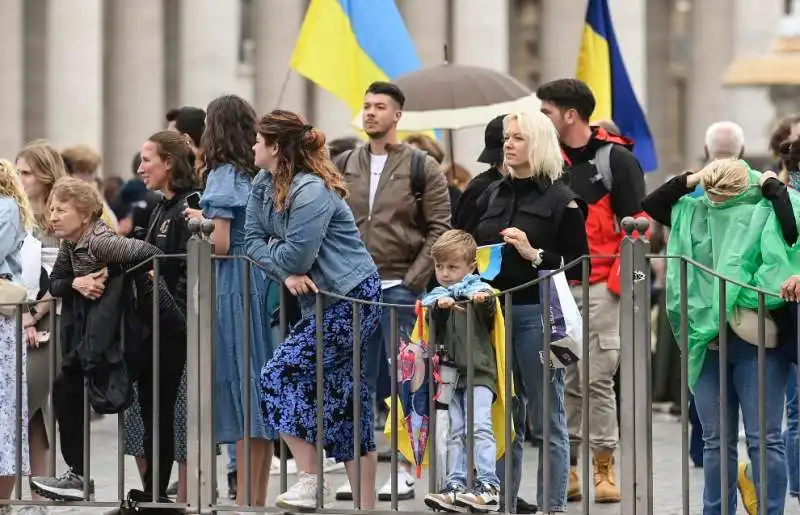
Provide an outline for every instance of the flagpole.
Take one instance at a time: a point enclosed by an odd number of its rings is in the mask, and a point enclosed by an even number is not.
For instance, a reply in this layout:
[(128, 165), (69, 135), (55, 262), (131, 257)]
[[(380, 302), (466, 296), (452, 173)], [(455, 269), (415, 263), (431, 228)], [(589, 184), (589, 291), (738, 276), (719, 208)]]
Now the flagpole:
[(276, 103), (275, 108), (280, 108), (287, 88), (290, 77), (291, 71), (291, 67), (287, 67)]

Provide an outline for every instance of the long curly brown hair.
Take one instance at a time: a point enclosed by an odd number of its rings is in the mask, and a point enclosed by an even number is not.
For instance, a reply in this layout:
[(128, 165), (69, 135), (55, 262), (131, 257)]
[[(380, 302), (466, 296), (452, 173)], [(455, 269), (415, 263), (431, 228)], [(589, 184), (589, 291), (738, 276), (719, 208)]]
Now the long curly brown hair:
[(251, 105), (243, 99), (234, 95), (226, 95), (214, 99), (208, 106), (206, 113), (206, 126), (201, 138), (201, 149), (206, 168), (211, 170), (226, 164), (231, 164), (238, 172), (246, 174), (252, 178), (258, 173), (258, 169), (254, 164), (254, 153), (252, 148), (255, 143), (255, 137), (257, 125), (257, 114)]
[(345, 198), (347, 194), (345, 183), (339, 171), (330, 160), (326, 145), (326, 137), (322, 131), (309, 125), (297, 114), (286, 110), (274, 110), (262, 118), (258, 130), (268, 146), (277, 145), (278, 150), (277, 163), (272, 175), (275, 193), (275, 206), (278, 211), (284, 211), (286, 200), (293, 177), (299, 172), (312, 173), (320, 177), (328, 188)]

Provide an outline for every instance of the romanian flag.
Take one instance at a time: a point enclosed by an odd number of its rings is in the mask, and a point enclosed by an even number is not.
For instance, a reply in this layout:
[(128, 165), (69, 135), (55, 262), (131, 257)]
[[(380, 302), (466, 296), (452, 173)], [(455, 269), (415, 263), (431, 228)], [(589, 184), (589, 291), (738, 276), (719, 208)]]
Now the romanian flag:
[(476, 258), (477, 270), (481, 277), (487, 280), (492, 280), (499, 274), (502, 262), (502, 250), (506, 243), (489, 245), (478, 247)]
[(637, 100), (625, 67), (615, 34), (607, 0), (589, 0), (581, 44), (576, 77), (586, 83), (591, 88), (596, 100), (596, 106), (592, 120), (613, 120), (620, 129), (623, 135), (635, 140), (634, 153), (645, 171), (654, 171), (657, 167), (657, 158), (655, 146), (643, 111)]
[(290, 66), (299, 73), (345, 102), (354, 116), (362, 107), (365, 90), (373, 81), (389, 81), (401, 75), (421, 68), (421, 63), (402, 18), (393, 0), (311, 0), (292, 55)]

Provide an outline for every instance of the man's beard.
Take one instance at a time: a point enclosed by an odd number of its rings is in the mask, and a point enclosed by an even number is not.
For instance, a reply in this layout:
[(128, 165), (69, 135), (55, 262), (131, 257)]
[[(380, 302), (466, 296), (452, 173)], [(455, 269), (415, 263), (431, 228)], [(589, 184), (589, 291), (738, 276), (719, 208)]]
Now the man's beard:
[(374, 140), (379, 140), (383, 138), (387, 135), (389, 131), (387, 130), (381, 130), (379, 131), (365, 131), (369, 139)]

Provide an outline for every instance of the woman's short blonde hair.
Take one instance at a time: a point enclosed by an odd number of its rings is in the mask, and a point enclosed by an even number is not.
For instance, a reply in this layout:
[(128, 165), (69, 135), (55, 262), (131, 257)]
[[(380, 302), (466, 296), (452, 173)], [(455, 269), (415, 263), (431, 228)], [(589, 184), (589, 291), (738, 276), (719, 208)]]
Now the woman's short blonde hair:
[(556, 129), (550, 119), (540, 111), (514, 113), (507, 115), (504, 120), (504, 133), (507, 132), (509, 121), (516, 121), (520, 131), (528, 145), (528, 159), (534, 178), (541, 178), (553, 182), (557, 181), (563, 174), (564, 161)]
[(62, 202), (67, 202), (73, 205), (79, 214), (89, 217), (92, 222), (102, 217), (104, 205), (99, 193), (92, 183), (71, 177), (65, 177), (57, 180), (50, 195), (50, 204), (55, 200)]
[(737, 159), (719, 159), (711, 162), (704, 168), (701, 177), (701, 183), (705, 192), (715, 195), (725, 197), (734, 197), (744, 192), (750, 185), (749, 169), (744, 161)]

